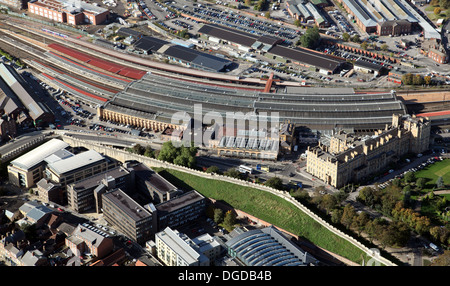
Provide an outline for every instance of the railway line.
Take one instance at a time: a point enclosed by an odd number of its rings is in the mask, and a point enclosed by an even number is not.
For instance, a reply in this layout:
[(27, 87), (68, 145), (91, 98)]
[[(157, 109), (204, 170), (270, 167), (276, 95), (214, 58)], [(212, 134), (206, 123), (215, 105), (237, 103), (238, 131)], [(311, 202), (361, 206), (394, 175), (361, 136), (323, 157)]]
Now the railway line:
[[(156, 62), (100, 47), (71, 35), (57, 36), (40, 31), (38, 27), (27, 29), (20, 23), (5, 21), (6, 25), (15, 24), (14, 33), (10, 34), (18, 44), (13, 49), (20, 48), (29, 64), (41, 72), (45, 79), (55, 86), (65, 89), (77, 97), (86, 100), (103, 109), (99, 115), (122, 120), (126, 123), (140, 124), (144, 127), (150, 126), (150, 122), (169, 122), (172, 115), (179, 111), (192, 115), (194, 104), (202, 104), (204, 112), (216, 112), (223, 115), (230, 111), (253, 112), (270, 114), (274, 112), (279, 113), (280, 120), (307, 126), (314, 130), (330, 130), (336, 128), (352, 128), (357, 132), (367, 132), (382, 128), (389, 124), (393, 113), (407, 114), (407, 110), (402, 102), (391, 92), (336, 94), (321, 95), (313, 92), (302, 94), (290, 93), (270, 93), (266, 86), (267, 81), (258, 79), (240, 79), (234, 76), (195, 70)], [(429, 111), (438, 109), (439, 105), (428, 105)], [(3, 37), (0, 40), (7, 42), (9, 38)], [(26, 41), (27, 35), (32, 40)], [(45, 38), (45, 45), (41, 44)]]

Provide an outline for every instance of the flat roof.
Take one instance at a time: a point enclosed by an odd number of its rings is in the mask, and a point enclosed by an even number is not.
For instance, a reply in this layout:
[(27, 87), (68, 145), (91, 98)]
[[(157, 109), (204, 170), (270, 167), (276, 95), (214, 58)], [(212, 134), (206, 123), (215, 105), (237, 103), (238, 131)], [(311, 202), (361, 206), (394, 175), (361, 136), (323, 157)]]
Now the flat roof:
[(143, 180), (144, 180), (154, 187), (154, 188), (163, 193), (169, 192), (173, 190), (174, 190), (178, 189), (172, 184), (150, 168), (141, 163), (141, 164), (138, 165), (133, 167), (136, 176)]
[(307, 64), (311, 66), (315, 66), (323, 69), (333, 71), (338, 68), (342, 64), (346, 62), (340, 59), (332, 58), (323, 54), (318, 53), (301, 48), (292, 48), (281, 46), (274, 46), (269, 52), (269, 53), (284, 57), (292, 60), (301, 62)]
[(84, 152), (83, 152), (73, 156), (48, 164), (48, 167), (58, 174), (64, 174), (82, 167), (104, 160), (106, 158), (94, 150), (89, 150)]
[(163, 202), (155, 206), (158, 211), (161, 212), (166, 212), (170, 213), (174, 211), (185, 207), (199, 201), (203, 200), (205, 197), (200, 194), (196, 191), (193, 190), (175, 198), (165, 202)]
[(249, 47), (251, 47), (254, 43), (259, 37), (248, 33), (241, 32), (237, 30), (213, 24), (204, 24), (198, 31), (198, 33), (208, 34), (210, 36), (216, 37), (222, 39), (242, 45)]
[(73, 190), (76, 192), (80, 190), (83, 190), (95, 187), (100, 185), (100, 184), (103, 179), (112, 177), (112, 178), (116, 179), (129, 174), (128, 170), (127, 170), (121, 166), (117, 166), (117, 167), (110, 169), (106, 171), (76, 182), (70, 185), (74, 186), (73, 187)]
[(145, 208), (141, 206), (124, 192), (120, 189), (116, 189), (102, 195), (104, 199), (108, 200), (132, 219), (135, 221), (139, 221), (143, 219), (151, 217), (151, 215)]
[(51, 140), (30, 151), (16, 159), (11, 162), (11, 164), (24, 169), (30, 169), (40, 163), (46, 158), (56, 152), (63, 149), (68, 148), (69, 144), (61, 140), (57, 139), (51, 139)]

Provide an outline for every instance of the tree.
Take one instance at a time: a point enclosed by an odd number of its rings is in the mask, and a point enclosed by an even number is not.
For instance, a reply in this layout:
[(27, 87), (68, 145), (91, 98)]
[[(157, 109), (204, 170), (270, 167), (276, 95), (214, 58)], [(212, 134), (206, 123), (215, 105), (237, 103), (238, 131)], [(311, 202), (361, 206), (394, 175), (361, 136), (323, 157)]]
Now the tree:
[(361, 235), (361, 233), (365, 228), (365, 227), (370, 220), (370, 217), (368, 213), (363, 211), (358, 214), (360, 215), (354, 216), (354, 218), (352, 224), (353, 227), (357, 230), (359, 235)]
[(439, 15), (441, 12), (442, 11), (440, 7), (436, 7), (433, 12), (434, 12), (435, 15)]
[(442, 176), (439, 176), (437, 180), (436, 181), (436, 187), (439, 188), (443, 188), (444, 186), (444, 181)]
[(226, 176), (232, 177), (234, 178), (241, 179), (241, 173), (237, 170), (235, 168), (231, 168), (224, 172), (225, 177)]
[(220, 172), (220, 171), (219, 167), (215, 166), (211, 166), (207, 168), (205, 172), (208, 173), (214, 173), (219, 174)]
[(407, 172), (404, 176), (404, 180), (406, 183), (410, 183), (415, 181), (415, 173), (413, 172)]
[(328, 215), (338, 204), (338, 202), (335, 196), (330, 194), (325, 194), (322, 198), (321, 203), (320, 201), (319, 207), (320, 207), (325, 210)]
[(273, 177), (269, 179), (263, 184), (269, 187), (271, 187), (275, 189), (282, 190), (284, 189), (283, 183), (281, 179), (278, 177)]
[(265, 14), (265, 18), (270, 19), (270, 13), (268, 10)]
[(349, 204), (348, 204), (344, 207), (341, 219), (341, 223), (347, 228), (349, 228), (351, 225), (353, 221), (353, 217), (357, 214), (356, 213), (353, 206)]
[(375, 202), (375, 196), (374, 192), (376, 192), (370, 187), (365, 187), (359, 191), (358, 200), (363, 202), (365, 204), (370, 207), (374, 207), (373, 206)]
[(226, 229), (231, 230), (233, 227), (236, 221), (236, 215), (230, 210), (228, 211), (227, 211), (225, 215), (224, 220), (223, 222)]
[(424, 83), (424, 78), (419, 74), (418, 74), (414, 76), (413, 80), (413, 84), (416, 85), (423, 85)]
[(417, 188), (422, 189), (425, 187), (426, 183), (426, 179), (422, 177), (421, 177), (417, 179), (416, 184)]
[(191, 144), (191, 147), (181, 146), (176, 148), (171, 141), (169, 141), (164, 143), (158, 155), (158, 159), (164, 161), (191, 168), (194, 168), (196, 165), (196, 158), (195, 158), (198, 148)]
[(413, 75), (411, 73), (407, 73), (402, 76), (402, 83), (406, 85), (411, 85), (413, 82)]
[(386, 44), (382, 44), (380, 48), (381, 48), (382, 51), (387, 51), (388, 49), (388, 45)]
[(245, 2), (244, 2), (246, 6), (250, 7), (252, 4), (252, 0), (245, 0)]
[(433, 261), (431, 265), (434, 266), (450, 266), (450, 250), (444, 250), (444, 253), (440, 255), (435, 259)]
[(348, 42), (351, 36), (347, 33), (343, 33), (342, 36), (342, 38), (344, 42)]
[(172, 141), (168, 141), (168, 142), (163, 143), (162, 147), (158, 156), (158, 159), (164, 161), (170, 162), (173, 163), (173, 161), (179, 154), (178, 150), (177, 149), (173, 144)]
[(361, 43), (360, 47), (362, 48), (360, 49), (367, 50), (368, 46), (368, 43), (367, 42), (362, 42), (364, 43)]
[(442, 9), (446, 9), (450, 8), (450, 1), (448, 0), (439, 0), (439, 5)]
[(341, 209), (334, 209), (332, 212), (331, 217), (331, 221), (336, 224), (340, 223), (342, 218), (343, 210)]
[(359, 35), (355, 34), (357, 35), (354, 35), (351, 39), (351, 41), (356, 43), (360, 43), (361, 40), (360, 39)]
[(148, 145), (145, 149), (145, 151), (143, 155), (147, 157), (155, 158), (155, 154), (153, 149), (149, 146)]
[(220, 222), (221, 224), (224, 218), (223, 210), (218, 208), (214, 210), (214, 219), (213, 219), (215, 223), (219, 224)]
[(294, 23), (293, 24), (297, 27), (299, 27), (301, 25), (301, 21), (298, 19), (294, 20)]
[(432, 80), (431, 76), (425, 76), (424, 78), (424, 82), (426, 85), (430, 85), (432, 81)]
[(316, 26), (312, 28), (308, 28), (305, 33), (301, 36), (299, 41), (301, 46), (306, 48), (310, 48), (310, 49), (315, 47), (320, 39), (320, 35), (319, 30), (317, 26)]

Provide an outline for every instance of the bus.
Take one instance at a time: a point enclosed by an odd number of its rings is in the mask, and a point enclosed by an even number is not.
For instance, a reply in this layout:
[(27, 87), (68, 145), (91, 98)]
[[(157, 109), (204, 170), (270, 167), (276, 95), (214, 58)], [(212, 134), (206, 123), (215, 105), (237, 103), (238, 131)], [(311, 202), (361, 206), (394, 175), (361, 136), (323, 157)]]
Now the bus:
[(253, 172), (253, 168), (249, 166), (241, 165), (240, 165), (238, 170), (240, 171), (238, 172), (252, 174)]

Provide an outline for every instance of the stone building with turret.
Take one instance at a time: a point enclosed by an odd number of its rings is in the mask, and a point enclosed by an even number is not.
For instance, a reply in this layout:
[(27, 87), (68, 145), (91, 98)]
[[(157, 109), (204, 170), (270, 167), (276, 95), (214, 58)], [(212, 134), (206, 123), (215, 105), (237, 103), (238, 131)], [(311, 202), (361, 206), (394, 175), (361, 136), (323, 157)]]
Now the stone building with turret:
[(393, 115), (391, 127), (387, 125), (385, 129), (376, 131), (373, 135), (358, 136), (339, 131), (330, 138), (329, 142), (319, 141), (319, 145), (312, 147), (308, 147), (307, 162), (307, 172), (318, 178), (328, 184), (337, 188), (342, 187), (352, 182), (358, 182), (369, 178), (373, 175), (387, 168), (390, 163), (395, 163), (404, 155), (408, 153), (421, 153), (427, 150), (429, 145), (431, 124), (430, 120), (427, 118), (404, 115)]

